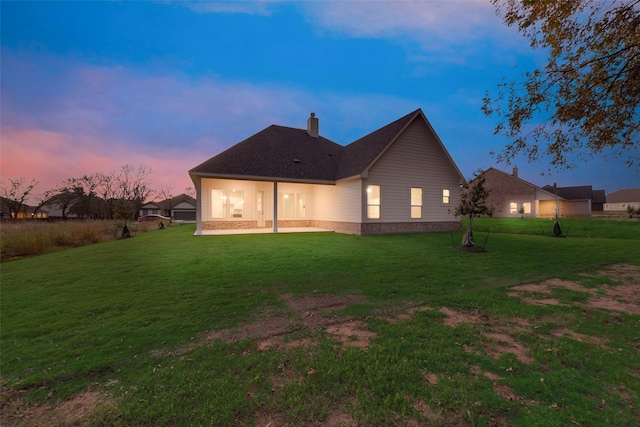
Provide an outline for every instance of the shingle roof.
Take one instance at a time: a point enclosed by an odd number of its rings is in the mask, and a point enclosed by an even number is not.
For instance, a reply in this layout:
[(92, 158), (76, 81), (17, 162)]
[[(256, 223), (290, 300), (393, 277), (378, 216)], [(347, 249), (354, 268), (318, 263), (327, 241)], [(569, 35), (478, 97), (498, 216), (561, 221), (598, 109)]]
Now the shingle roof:
[[(282, 181), (290, 180), (296, 182), (332, 182), (361, 174), (374, 163), (385, 150), (414, 119), (421, 117), (428, 123), (420, 108), (403, 117), (345, 146), (340, 145), (323, 137), (311, 137), (305, 129), (301, 129), (272, 125), (190, 170), (190, 175), (262, 180), (278, 179)], [(452, 158), (451, 164), (460, 173)]]
[(176, 206), (184, 202), (186, 202), (196, 207), (196, 200), (192, 197), (184, 193), (176, 196), (172, 196), (171, 200), (167, 199), (157, 202), (157, 205), (165, 209)]
[(259, 132), (190, 170), (191, 175), (251, 178), (256, 179), (274, 179), (298, 181), (331, 182), (359, 174), (369, 167), (385, 149), (411, 121), (423, 112), (419, 109), (367, 135), (346, 146), (342, 146), (323, 137), (311, 137), (306, 130), (273, 125)]
[(553, 194), (555, 194), (567, 200), (579, 200), (592, 199), (593, 195), (592, 186), (582, 186), (560, 187), (555, 187), (551, 185), (547, 185), (543, 187), (543, 189)]
[(605, 203), (606, 199), (605, 192), (605, 190), (593, 190), (593, 195), (592, 202), (595, 203)]
[[(539, 187), (519, 177), (509, 173), (500, 170), (494, 167), (490, 167), (486, 170), (480, 175), (483, 175), (490, 171), (494, 171), (503, 175), (504, 175), (510, 179), (520, 182), (529, 186), (535, 189), (541, 190), (546, 192), (552, 195), (556, 194), (552, 192), (554, 191), (550, 191), (546, 188), (550, 186)], [(471, 180), (473, 182), (477, 177)], [(563, 197), (558, 195), (561, 199)]]
[(631, 189), (622, 189), (609, 194), (606, 197), (606, 203), (616, 203), (635, 202), (640, 201), (640, 188), (635, 188)]
[(297, 129), (275, 125), (272, 125), (190, 170), (190, 174), (203, 175), (256, 177), (319, 181), (334, 181), (343, 147), (323, 137), (312, 137), (304, 129)]

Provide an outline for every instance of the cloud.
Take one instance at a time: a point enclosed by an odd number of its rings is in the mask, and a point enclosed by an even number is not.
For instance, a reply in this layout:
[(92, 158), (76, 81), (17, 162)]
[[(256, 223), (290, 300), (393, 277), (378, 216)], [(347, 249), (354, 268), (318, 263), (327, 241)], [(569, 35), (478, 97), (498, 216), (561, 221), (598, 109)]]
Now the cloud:
[(517, 31), (504, 25), (496, 13), (495, 7), (487, 0), (430, 0), (426, 1), (380, 0), (320, 1), (305, 1), (291, 2), (275, 0), (246, 1), (220, 1), (186, 2), (180, 4), (197, 13), (210, 13), (243, 14), (270, 16), (291, 6), (304, 15), (306, 20), (322, 32), (327, 31), (358, 38), (389, 39), (402, 39), (419, 43), (422, 49), (433, 50), (446, 50), (453, 46), (462, 46), (477, 41), (490, 39), (520, 49), (529, 49), (528, 43), (524, 38), (514, 37)]
[(309, 112), (315, 112), (321, 120), (321, 134), (344, 145), (418, 107), (416, 102), (399, 97), (367, 93), (346, 94), (324, 91), (320, 93), (284, 84), (255, 84), (250, 82), (225, 80), (215, 75), (190, 76), (175, 70), (156, 72), (124, 66), (96, 65), (53, 55), (3, 50), (4, 67), (2, 76), (3, 94), (1, 106), (2, 176), (34, 178), (42, 182), (40, 190), (52, 188), (64, 180), (98, 172), (117, 170), (124, 164), (150, 166), (155, 187), (171, 185), (179, 192), (191, 184), (187, 171), (203, 161), (272, 124), (304, 128)]
[(303, 3), (307, 14), (307, 19), (324, 28), (354, 37), (373, 38), (411, 38), (430, 48), (438, 48), (443, 41), (449, 44), (458, 45), (483, 38), (500, 31), (502, 26), (495, 14), (495, 9), (488, 1), (476, 0), (457, 1), (356, 1), (334, 2), (315, 2)]
[(272, 15), (271, 7), (280, 2), (276, 1), (261, 0), (259, 1), (234, 1), (199, 1), (181, 2), (179, 3), (196, 13), (210, 13), (243, 14), (269, 16)]
[(153, 188), (170, 187), (177, 193), (192, 185), (187, 171), (201, 161), (197, 154), (177, 148), (166, 149), (159, 152), (140, 150), (125, 143), (102, 140), (94, 135), (80, 134), (68, 134), (32, 129), (15, 129), (9, 126), (3, 126), (1, 130), (3, 145), (2, 150), (1, 169), (3, 178), (25, 177), (39, 181), (35, 194), (54, 188), (69, 178), (77, 178), (99, 172), (106, 173), (119, 170), (122, 165), (128, 164), (136, 167), (144, 165), (152, 170), (150, 179)]

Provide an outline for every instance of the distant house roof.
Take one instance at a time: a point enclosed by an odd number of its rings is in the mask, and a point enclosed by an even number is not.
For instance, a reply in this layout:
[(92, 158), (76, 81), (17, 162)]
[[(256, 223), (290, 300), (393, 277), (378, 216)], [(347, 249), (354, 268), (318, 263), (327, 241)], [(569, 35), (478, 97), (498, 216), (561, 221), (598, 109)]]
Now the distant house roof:
[[(422, 117), (425, 123), (430, 126), (421, 109), (419, 109), (367, 135), (346, 146), (341, 145), (320, 136), (314, 137), (307, 130), (273, 125), (268, 127), (190, 170), (190, 175), (261, 180), (275, 180), (301, 182), (330, 183), (361, 174), (367, 170), (410, 123), (418, 117)], [(462, 177), (453, 160), (448, 158)]]
[(602, 204), (606, 202), (605, 190), (593, 190), (593, 200), (592, 198), (593, 203), (598, 203)]
[(551, 193), (559, 196), (567, 200), (582, 200), (587, 199), (591, 200), (593, 196), (592, 186), (580, 186), (560, 187), (556, 187), (551, 185), (547, 185), (541, 188)]
[[(486, 170), (480, 175), (483, 175), (490, 171), (494, 171), (507, 177), (527, 185), (539, 191), (543, 191), (553, 196), (557, 196), (562, 199), (565, 199), (560, 195), (552, 192), (546, 189), (546, 187), (541, 188), (517, 176), (517, 172), (510, 174), (493, 167), (490, 167)], [(475, 178), (471, 181), (473, 181), (478, 178)]]
[(172, 196), (171, 199), (166, 199), (156, 203), (157, 206), (163, 209), (167, 209), (174, 208), (179, 205), (183, 203), (187, 203), (191, 205), (195, 208), (196, 204), (196, 200), (192, 197), (185, 194), (181, 194), (176, 196)]
[(615, 203), (636, 202), (640, 201), (640, 188), (635, 188), (631, 189), (624, 189), (616, 191), (607, 195), (606, 200), (607, 203)]

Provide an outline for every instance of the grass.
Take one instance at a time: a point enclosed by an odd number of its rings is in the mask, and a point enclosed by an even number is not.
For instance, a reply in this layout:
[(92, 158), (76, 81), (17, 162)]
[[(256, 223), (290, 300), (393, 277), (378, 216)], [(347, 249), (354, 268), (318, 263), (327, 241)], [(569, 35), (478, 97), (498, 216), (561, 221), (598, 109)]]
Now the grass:
[[(629, 239), (637, 235), (637, 230), (640, 226), (638, 219), (609, 220), (596, 217), (589, 218), (559, 218), (559, 222), (563, 236), (569, 237)], [(554, 219), (532, 218), (475, 218), (473, 223), (475, 231), (489, 233), (501, 233), (552, 236)]]
[[(40, 255), (79, 246), (83, 246), (107, 240), (113, 240), (121, 237), (123, 228), (122, 221), (108, 220), (74, 220), (50, 222), (35, 220), (5, 220), (0, 224), (2, 236), (0, 240), (0, 262), (9, 261), (31, 256)], [(158, 229), (158, 222), (128, 223), (129, 230), (134, 234)]]
[[(72, 421), (78, 425), (254, 425), (271, 420), (280, 425), (346, 424), (381, 425), (461, 425), (569, 425), (634, 425), (640, 422), (640, 374), (637, 345), (640, 316), (585, 307), (587, 294), (554, 287), (554, 294), (565, 306), (536, 306), (507, 295), (512, 286), (558, 278), (584, 284), (586, 290), (620, 285), (618, 281), (601, 275), (602, 267), (622, 263), (640, 266), (640, 254), (634, 249), (640, 239), (640, 227), (633, 222), (577, 220), (562, 226), (570, 229), (565, 240), (546, 237), (538, 230), (549, 221), (481, 219), (474, 223), (479, 237), (489, 231), (487, 253), (470, 253), (457, 250), (449, 233), (396, 235), (361, 237), (329, 233), (193, 237), (194, 225), (184, 225), (123, 240), (112, 240), (2, 264), (1, 347), (2, 425), (28, 425), (38, 405), (53, 408), (90, 390), (101, 393), (101, 403), (91, 406), (88, 416)], [(287, 311), (281, 296), (359, 295), (361, 300), (331, 311), (332, 318), (349, 317), (376, 334), (366, 349), (340, 344), (324, 325), (306, 330), (298, 328), (303, 319)], [(314, 342), (310, 347), (284, 346), (258, 351), (256, 337), (205, 341), (207, 331), (234, 328), (265, 317), (267, 312), (289, 315), (291, 331)], [(485, 333), (505, 329), (527, 349), (533, 361), (525, 364), (510, 352), (493, 353), (486, 349), (509, 344)], [(478, 316), (482, 321), (449, 326), (440, 307)], [(602, 339), (601, 345), (552, 334), (561, 326)], [(431, 308), (396, 320), (384, 313), (403, 313), (403, 307), (423, 306)], [(532, 326), (521, 330), (513, 326), (514, 319), (524, 319)], [(501, 377), (496, 380), (473, 372), (473, 366)], [(511, 400), (497, 392), (501, 387), (514, 395)], [(433, 374), (438, 381), (425, 380)]]

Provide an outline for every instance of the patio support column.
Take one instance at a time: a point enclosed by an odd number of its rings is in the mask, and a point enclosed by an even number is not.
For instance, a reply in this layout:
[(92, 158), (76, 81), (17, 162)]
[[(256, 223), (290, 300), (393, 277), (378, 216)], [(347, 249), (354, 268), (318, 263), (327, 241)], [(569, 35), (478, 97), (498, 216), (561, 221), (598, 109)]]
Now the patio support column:
[(193, 180), (195, 185), (196, 193), (196, 235), (202, 235), (202, 217), (203, 213), (202, 206), (202, 177), (197, 177)]
[(273, 190), (273, 232), (276, 233), (278, 232), (278, 224), (277, 226), (278, 218), (277, 214), (278, 212), (278, 185), (277, 181), (274, 181)]

